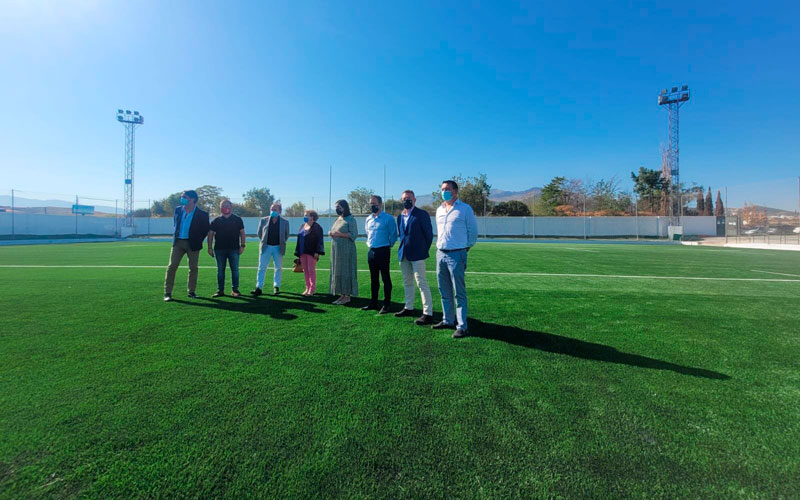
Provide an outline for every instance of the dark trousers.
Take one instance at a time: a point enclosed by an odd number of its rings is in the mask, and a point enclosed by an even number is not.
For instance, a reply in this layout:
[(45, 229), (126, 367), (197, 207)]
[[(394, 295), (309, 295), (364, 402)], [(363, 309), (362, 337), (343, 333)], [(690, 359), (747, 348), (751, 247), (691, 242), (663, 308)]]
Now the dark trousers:
[(388, 247), (370, 248), (368, 254), (368, 263), (370, 272), (371, 284), (371, 305), (377, 305), (380, 286), (379, 277), (382, 278), (384, 290), (384, 304), (387, 308), (391, 303), (391, 295), (392, 285), (390, 275), (390, 262), (391, 248), (387, 246)]
[(226, 267), (226, 262), (230, 265), (232, 280), (232, 291), (238, 291), (239, 287), (239, 254), (238, 250), (215, 250), (215, 256), (217, 264), (217, 271), (218, 291), (224, 291)]

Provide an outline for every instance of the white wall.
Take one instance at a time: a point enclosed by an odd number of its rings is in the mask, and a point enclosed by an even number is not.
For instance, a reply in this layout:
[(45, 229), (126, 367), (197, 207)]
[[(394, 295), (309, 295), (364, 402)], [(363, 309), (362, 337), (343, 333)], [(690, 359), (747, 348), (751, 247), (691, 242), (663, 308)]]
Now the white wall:
[[(645, 237), (666, 237), (669, 217), (643, 217), (534, 217), (478, 217), (479, 236), (531, 236), (535, 227), (536, 237), (584, 237), (584, 230), (587, 237), (629, 237), (638, 235)], [(71, 215), (18, 214), (14, 215), (14, 234), (47, 235), (92, 234), (113, 236), (118, 233), (120, 223), (111, 217), (78, 216), (76, 233), (76, 217)], [(172, 218), (135, 218), (136, 235), (171, 235), (173, 230)], [(684, 235), (716, 235), (716, 220), (714, 216), (682, 217)], [(0, 212), (0, 234), (11, 234), (11, 214)], [(256, 233), (260, 218), (247, 216), (244, 220), (246, 232), (251, 236)], [(302, 223), (302, 217), (290, 217), (290, 233), (296, 234)], [(366, 216), (356, 216), (359, 232), (363, 235)], [(329, 229), (329, 217), (324, 216), (318, 221), (326, 234)], [(336, 221), (334, 216), (330, 221)], [(433, 228), (436, 234), (435, 222)]]

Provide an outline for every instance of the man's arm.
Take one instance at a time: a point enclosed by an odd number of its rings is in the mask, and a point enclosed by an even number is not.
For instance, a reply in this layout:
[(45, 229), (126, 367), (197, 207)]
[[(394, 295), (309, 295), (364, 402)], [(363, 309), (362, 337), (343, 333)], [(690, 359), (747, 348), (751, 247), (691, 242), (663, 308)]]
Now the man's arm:
[(390, 235), (389, 236), (389, 245), (390, 247), (394, 245), (398, 238), (398, 229), (397, 225), (391, 216), (390, 219), (392, 219), (392, 223), (388, 224), (389, 228)]
[(244, 251), (246, 243), (246, 232), (244, 228), (241, 228), (240, 231), (239, 235), (240, 239), (240, 243), (239, 254), (241, 255)]
[(475, 245), (477, 241), (478, 233), (478, 227), (477, 220), (471, 207), (465, 211), (466, 215), (467, 237), (467, 247), (470, 248)]
[(214, 257), (213, 244), (215, 233), (213, 230), (209, 230), (207, 238), (208, 252), (211, 257)]
[(428, 249), (431, 246), (433, 239), (431, 216), (426, 212), (424, 212), (425, 216), (419, 218), (421, 223), (426, 246)]

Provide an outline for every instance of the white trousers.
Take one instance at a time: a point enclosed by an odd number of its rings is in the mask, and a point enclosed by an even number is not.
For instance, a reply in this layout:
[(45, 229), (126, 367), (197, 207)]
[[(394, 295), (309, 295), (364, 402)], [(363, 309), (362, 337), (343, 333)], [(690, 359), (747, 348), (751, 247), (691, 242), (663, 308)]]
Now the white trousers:
[(433, 315), (433, 309), (432, 298), (430, 288), (426, 278), (425, 266), (426, 262), (425, 260), (410, 261), (404, 258), (401, 262), (401, 269), (403, 277), (405, 304), (405, 309), (414, 310), (415, 290), (414, 284), (415, 280), (420, 292), (424, 315)]
[(283, 257), (280, 252), (280, 245), (265, 245), (259, 257), (259, 264), (257, 274), (257, 288), (263, 289), (263, 287), (266, 271), (271, 260), (273, 262), (274, 274), (273, 287), (280, 287), (282, 275), (282, 263)]

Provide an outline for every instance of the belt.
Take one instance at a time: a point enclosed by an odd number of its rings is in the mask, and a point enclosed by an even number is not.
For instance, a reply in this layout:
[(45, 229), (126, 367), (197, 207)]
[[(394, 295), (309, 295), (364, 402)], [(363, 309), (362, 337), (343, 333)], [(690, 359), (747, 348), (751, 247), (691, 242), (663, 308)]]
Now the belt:
[(445, 253), (449, 253), (454, 252), (466, 250), (466, 248), (460, 248), (456, 249), (438, 249), (441, 251)]

